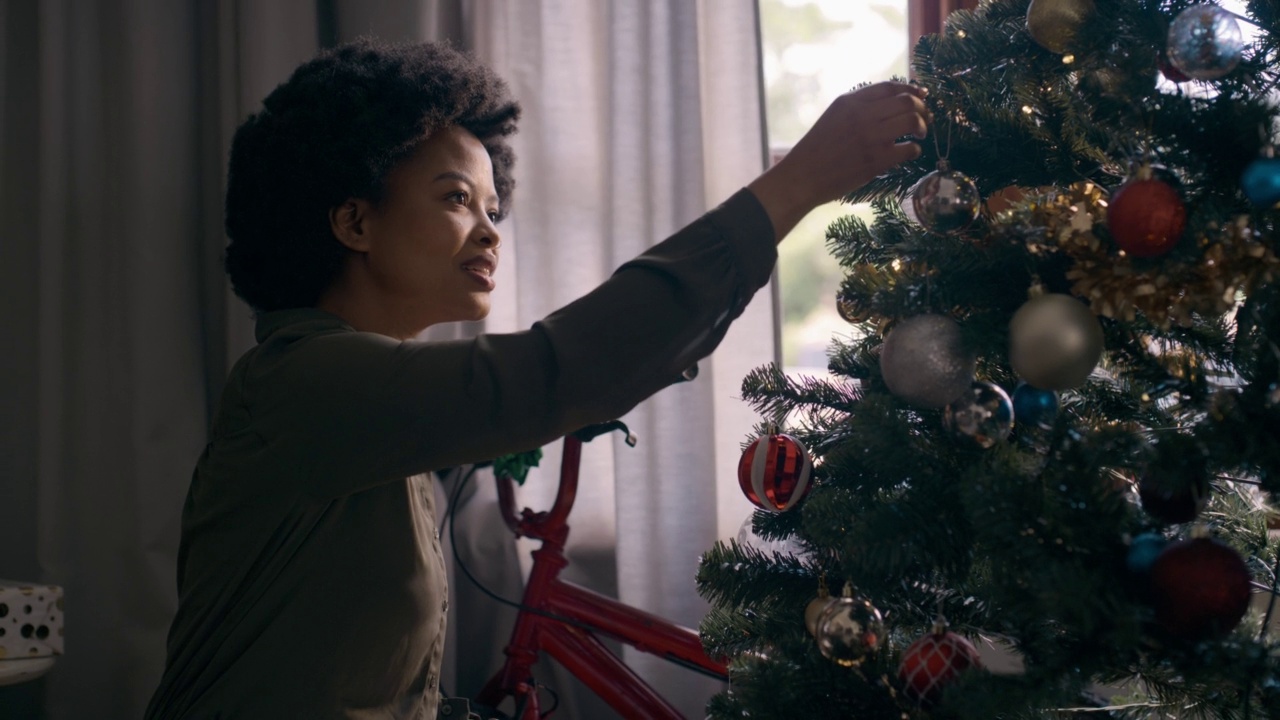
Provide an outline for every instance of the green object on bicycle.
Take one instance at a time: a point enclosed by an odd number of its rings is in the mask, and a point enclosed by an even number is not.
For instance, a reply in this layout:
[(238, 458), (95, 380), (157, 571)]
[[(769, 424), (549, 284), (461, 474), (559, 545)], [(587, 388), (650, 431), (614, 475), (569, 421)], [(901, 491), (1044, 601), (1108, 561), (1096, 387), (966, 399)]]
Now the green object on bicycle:
[(500, 456), (493, 461), (494, 473), (500, 476), (506, 475), (512, 478), (517, 484), (522, 486), (526, 479), (530, 468), (538, 466), (543, 454), (541, 447), (530, 451)]

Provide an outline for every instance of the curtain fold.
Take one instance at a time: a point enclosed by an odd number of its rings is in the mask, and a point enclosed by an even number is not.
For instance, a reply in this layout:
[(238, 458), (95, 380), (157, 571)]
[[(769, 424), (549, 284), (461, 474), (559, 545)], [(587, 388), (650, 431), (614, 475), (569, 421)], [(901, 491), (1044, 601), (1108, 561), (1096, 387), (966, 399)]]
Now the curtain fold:
[[(758, 24), (755, 4), (731, 0), (657, 0), (645, 3), (573, 0), (515, 3), (486, 0), (472, 4), (475, 50), (507, 78), (526, 110), (516, 141), (518, 198), (506, 235), (515, 256), (516, 324), (522, 327), (593, 287), (621, 263), (723, 200), (766, 167)], [(577, 581), (649, 611), (695, 628), (706, 609), (692, 584), (698, 558), (717, 538), (732, 537), (751, 509), (735, 483), (739, 449), (755, 418), (737, 398), (742, 377), (751, 368), (777, 359), (772, 286), (760, 293), (694, 381), (666, 389), (623, 418), (640, 439), (636, 448), (603, 437), (585, 448), (569, 553)], [(701, 717), (717, 684), (628, 647), (623, 657), (644, 677), (662, 689), (688, 717)], [(540, 473), (526, 484), (521, 498), (538, 509), (549, 504), (559, 455), (553, 447)], [(579, 717), (612, 717), (612, 713), (579, 694)]]
[[(0, 708), (56, 719), (140, 717), (161, 672), (166, 631), (176, 604), (174, 571), (182, 502), (227, 370), (253, 342), (250, 311), (231, 294), (222, 271), (222, 205), (227, 150), (235, 128), (279, 82), (323, 45), (369, 34), (389, 40), (448, 39), (497, 68), (526, 108), (518, 136), (517, 203), (508, 224), (493, 313), (486, 322), (432, 328), (426, 339), (520, 329), (595, 286), (618, 265), (727, 197), (765, 167), (755, 4), (726, 0), (624, 1), (358, 0), (101, 0), (14, 0), (0, 4), (0, 206), (6, 231), (0, 242), (0, 313), (13, 350), (0, 356), (4, 432), (0, 434), (0, 577), (55, 583), (66, 588), (67, 652), (43, 681), (0, 689)], [(695, 626), (705, 610), (692, 585), (697, 558), (716, 538), (732, 536), (750, 511), (733, 477), (740, 443), (754, 419), (735, 397), (745, 371), (777, 356), (771, 291), (763, 291), (695, 381), (666, 390), (625, 418), (642, 440), (637, 449), (603, 439), (588, 445), (573, 526), (568, 577), (658, 614)], [(516, 545), (498, 517), (491, 476), (480, 470), (458, 506), (458, 553), (487, 586), (510, 598), (519, 594), (522, 573)], [(455, 572), (447, 691), (468, 692), (500, 662), (510, 617)], [(628, 653), (625, 657), (695, 718), (715, 686)], [(559, 454), (555, 445), (522, 492), (522, 503), (544, 508), (554, 487)], [(548, 671), (579, 719), (613, 716), (571, 682)]]

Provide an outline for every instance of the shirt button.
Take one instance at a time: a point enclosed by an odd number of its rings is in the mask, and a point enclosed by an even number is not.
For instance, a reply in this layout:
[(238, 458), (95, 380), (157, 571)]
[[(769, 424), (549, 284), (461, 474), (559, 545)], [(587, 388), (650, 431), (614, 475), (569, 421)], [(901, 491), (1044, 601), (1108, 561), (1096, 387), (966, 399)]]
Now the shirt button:
[(442, 601), (441, 607), (441, 611), (443, 612), (447, 612), (448, 610), (449, 604), (447, 599), (446, 599)]
[(436, 675), (433, 673), (428, 675), (427, 682), (428, 686), (435, 686), (436, 682)]

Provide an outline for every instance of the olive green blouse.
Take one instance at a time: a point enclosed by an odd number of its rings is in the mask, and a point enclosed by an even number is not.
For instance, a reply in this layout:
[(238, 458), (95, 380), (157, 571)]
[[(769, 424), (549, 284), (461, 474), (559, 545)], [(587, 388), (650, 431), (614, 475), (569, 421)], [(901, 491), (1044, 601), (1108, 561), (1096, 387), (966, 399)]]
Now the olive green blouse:
[(229, 376), (206, 449), (198, 460), (183, 511), (177, 573), (179, 605), (169, 633), (166, 668), (146, 718), (361, 718), (435, 720), (447, 605), (446, 578), (428, 472), (538, 447), (580, 427), (622, 416), (713, 350), (757, 289), (767, 282), (776, 258), (773, 227), (755, 196), (745, 190), (621, 268), (597, 289), (520, 332), (447, 342), (404, 342), (355, 330), (333, 315), (312, 308), (263, 313), (257, 321), (257, 345), (239, 360)]

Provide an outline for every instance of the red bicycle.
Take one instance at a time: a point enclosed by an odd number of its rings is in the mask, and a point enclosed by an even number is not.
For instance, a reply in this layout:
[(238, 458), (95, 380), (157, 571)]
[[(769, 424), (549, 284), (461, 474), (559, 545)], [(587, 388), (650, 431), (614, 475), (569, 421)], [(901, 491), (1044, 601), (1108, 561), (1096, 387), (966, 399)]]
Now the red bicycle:
[(616, 421), (588, 427), (565, 437), (558, 492), (550, 511), (536, 512), (526, 508), (517, 516), (512, 477), (495, 473), (501, 510), (505, 521), (517, 536), (542, 540), (540, 548), (532, 552), (533, 564), (509, 644), (505, 649), (507, 660), (476, 697), (476, 702), (495, 708), (509, 697), (515, 701), (514, 720), (540, 720), (543, 716), (531, 670), (541, 651), (549, 654), (622, 715), (629, 718), (681, 720), (680, 713), (603, 644), (602, 635), (720, 680), (728, 680), (726, 665), (704, 653), (697, 632), (557, 577), (568, 564), (563, 552), (569, 529), (566, 521), (576, 496), (582, 443), (617, 429), (627, 433), (627, 443), (634, 446), (635, 440), (622, 422)]

